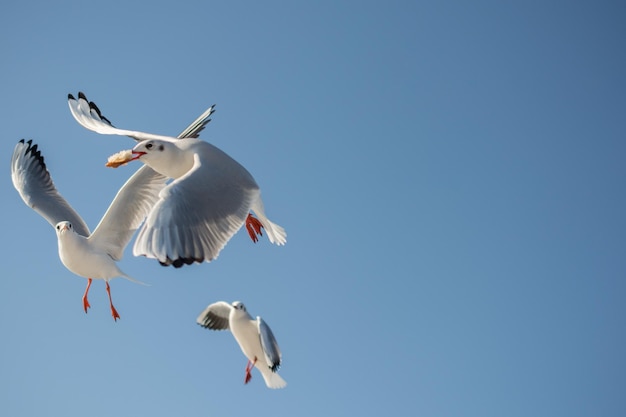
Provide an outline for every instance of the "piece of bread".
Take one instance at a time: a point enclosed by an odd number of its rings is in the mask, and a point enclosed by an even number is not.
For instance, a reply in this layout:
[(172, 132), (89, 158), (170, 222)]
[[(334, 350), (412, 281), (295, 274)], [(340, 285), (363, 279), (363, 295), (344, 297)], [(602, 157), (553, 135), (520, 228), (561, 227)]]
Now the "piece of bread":
[(132, 150), (124, 150), (110, 156), (105, 166), (108, 167), (116, 168), (120, 166), (124, 165), (132, 160)]

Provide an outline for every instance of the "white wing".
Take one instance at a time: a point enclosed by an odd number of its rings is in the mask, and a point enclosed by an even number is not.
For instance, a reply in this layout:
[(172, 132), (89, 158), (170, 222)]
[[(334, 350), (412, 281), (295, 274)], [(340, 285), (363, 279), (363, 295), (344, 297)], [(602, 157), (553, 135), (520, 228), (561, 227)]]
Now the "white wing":
[(262, 348), (267, 362), (272, 372), (275, 372), (279, 369), (281, 361), (281, 353), (278, 344), (270, 328), (262, 319), (263, 318), (257, 316), (257, 320), (256, 321)]
[(215, 105), (212, 105), (202, 114), (184, 130), (178, 135), (178, 138), (198, 138), (200, 133), (211, 120), (210, 116), (214, 113)]
[(159, 192), (166, 186), (167, 178), (146, 165), (140, 168), (127, 181), (118, 192), (105, 214), (89, 239), (94, 245), (108, 253), (113, 259), (118, 260), (122, 258), (124, 249), (134, 234), (146, 217), (158, 199)]
[[(203, 141), (198, 141), (198, 153), (194, 153), (194, 166), (185, 175), (168, 185), (161, 193), (158, 201), (140, 230), (134, 245), (133, 253), (136, 257), (141, 255), (156, 259), (162, 264), (178, 267), (195, 262), (211, 261), (216, 258), (223, 247), (244, 223), (253, 201), (257, 199), (260, 192), (256, 183), (249, 173), (234, 160), (217, 148)], [(202, 162), (210, 159), (209, 163)]]
[[(75, 119), (83, 126), (90, 130), (106, 134), (110, 133), (110, 128), (114, 128), (110, 120), (103, 116), (97, 105), (93, 102), (88, 101), (84, 93), (79, 92), (77, 101), (72, 94), (68, 94), (68, 103), (71, 112)], [(211, 120), (210, 116), (214, 113), (215, 105), (212, 105), (202, 114), (195, 120), (184, 130), (178, 136), (178, 138), (198, 138), (200, 133)], [(140, 139), (130, 136), (136, 140)]]
[(151, 139), (170, 140), (176, 139), (171, 137), (136, 131), (115, 128), (110, 124), (109, 120), (102, 116), (100, 111), (96, 105), (92, 102), (88, 102), (86, 97), (81, 91), (77, 100), (70, 93), (68, 96), (68, 105), (73, 116), (77, 122), (87, 129), (102, 134), (106, 134), (128, 136), (138, 141)]
[(229, 329), (229, 317), (230, 313), (233, 308), (231, 305), (223, 301), (219, 301), (208, 306), (197, 318), (196, 322), (203, 327), (213, 330), (225, 330)]
[(54, 227), (59, 221), (67, 221), (71, 222), (76, 232), (81, 235), (87, 237), (90, 233), (88, 227), (80, 216), (67, 202), (57, 190), (45, 165), (44, 159), (36, 144), (32, 145), (32, 139), (26, 142), (22, 138), (15, 147), (11, 162), (11, 175), (13, 184), (19, 193), (25, 204), (32, 208), (49, 222)]

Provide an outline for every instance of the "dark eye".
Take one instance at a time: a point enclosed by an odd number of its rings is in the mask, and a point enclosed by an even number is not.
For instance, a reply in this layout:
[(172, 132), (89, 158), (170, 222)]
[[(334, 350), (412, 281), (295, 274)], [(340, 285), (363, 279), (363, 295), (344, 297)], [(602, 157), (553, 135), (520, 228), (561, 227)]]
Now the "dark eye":
[(60, 225), (57, 225), (56, 228), (58, 230), (60, 230)]
[(70, 224), (68, 225), (71, 230), (72, 226), (72, 225)]
[(146, 149), (152, 149), (153, 145), (152, 143), (148, 143), (147, 145), (146, 143)]

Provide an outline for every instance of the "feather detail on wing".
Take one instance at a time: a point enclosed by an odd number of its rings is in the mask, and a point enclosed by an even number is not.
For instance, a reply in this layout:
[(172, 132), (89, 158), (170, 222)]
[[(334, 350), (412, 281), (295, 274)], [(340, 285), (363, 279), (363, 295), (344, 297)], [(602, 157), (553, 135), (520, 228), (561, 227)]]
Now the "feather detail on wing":
[(269, 326), (265, 323), (261, 317), (257, 317), (257, 325), (262, 348), (269, 367), (272, 372), (276, 372), (279, 368), (281, 363), (281, 353), (277, 342)]
[(164, 266), (172, 265), (178, 267), (196, 262), (210, 261), (216, 258), (228, 241), (242, 226), (248, 214), (250, 205), (258, 196), (259, 191), (255, 183), (251, 182), (249, 188), (230, 184), (232, 171), (224, 172), (210, 163), (202, 164), (198, 155), (194, 154), (194, 167), (186, 174), (166, 187), (161, 193), (159, 199), (140, 230), (133, 248), (133, 255), (157, 259)]
[(76, 121), (82, 126), (87, 129), (97, 133), (104, 134), (128, 136), (137, 141), (152, 139), (169, 140), (175, 140), (175, 138), (143, 132), (115, 128), (106, 117), (102, 116), (100, 110), (93, 102), (89, 102), (84, 94), (80, 92), (77, 99), (71, 94), (68, 95), (68, 104), (71, 112)]
[(89, 236), (89, 228), (77, 212), (67, 202), (57, 190), (47, 169), (42, 155), (37, 145), (30, 140), (26, 141), (22, 139), (16, 144), (11, 162), (11, 175), (13, 184), (25, 203), (43, 217), (54, 227), (58, 222), (69, 221), (77, 233), (85, 237)]
[(195, 120), (184, 130), (176, 137), (181, 138), (198, 138), (200, 133), (205, 127), (212, 119), (210, 117), (214, 112), (215, 105), (212, 105), (202, 114)]
[(116, 260), (121, 260), (124, 249), (134, 234), (146, 217), (158, 199), (159, 192), (166, 186), (167, 178), (156, 172), (148, 166), (144, 165), (135, 172), (119, 190), (105, 214), (89, 239), (93, 244), (109, 253)]
[(198, 324), (205, 328), (213, 330), (229, 330), (229, 318), (230, 312), (233, 308), (229, 303), (221, 301), (209, 305), (198, 317), (196, 321)]

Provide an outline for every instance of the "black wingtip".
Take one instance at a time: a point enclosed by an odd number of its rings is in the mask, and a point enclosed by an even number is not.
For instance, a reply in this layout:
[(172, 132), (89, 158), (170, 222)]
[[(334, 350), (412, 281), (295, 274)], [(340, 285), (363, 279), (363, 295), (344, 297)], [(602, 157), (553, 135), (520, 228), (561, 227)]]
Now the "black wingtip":
[(26, 140), (22, 139), (18, 142), (27, 145), (26, 149), (24, 152), (24, 156), (31, 154), (33, 158), (37, 159), (42, 167), (47, 170), (45, 163), (44, 157), (43, 156), (38, 148), (38, 144), (34, 144), (32, 139)]
[(204, 259), (188, 258), (178, 258), (174, 260), (168, 258), (164, 261), (158, 261), (160, 265), (165, 267), (170, 266), (174, 266), (174, 268), (180, 268), (185, 265), (190, 265), (194, 263), (194, 262), (198, 263), (202, 263)]
[(172, 262), (172, 264), (175, 268), (179, 268), (185, 265), (190, 265), (194, 263), (194, 262), (198, 262), (196, 259), (192, 258), (178, 258)]
[(269, 366), (270, 370), (275, 373), (276, 372), (280, 369), (280, 363), (276, 363), (278, 364), (274, 364), (271, 366)]
[[(83, 99), (83, 100), (87, 101), (88, 104), (90, 109), (95, 111), (100, 119), (105, 122), (111, 126), (113, 126), (109, 119), (102, 115), (102, 114), (99, 108), (94, 102), (90, 101), (88, 101), (84, 93), (80, 92), (79, 91), (78, 97), (79, 95), (79, 99)], [(74, 99), (74, 98), (70, 93), (68, 96), (69, 99)]]
[(93, 102), (89, 102), (89, 108), (95, 110), (99, 117), (102, 118), (102, 115), (100, 110), (97, 105)]
[(76, 100), (74, 96), (70, 93), (69, 95), (68, 93), (68, 100)]

